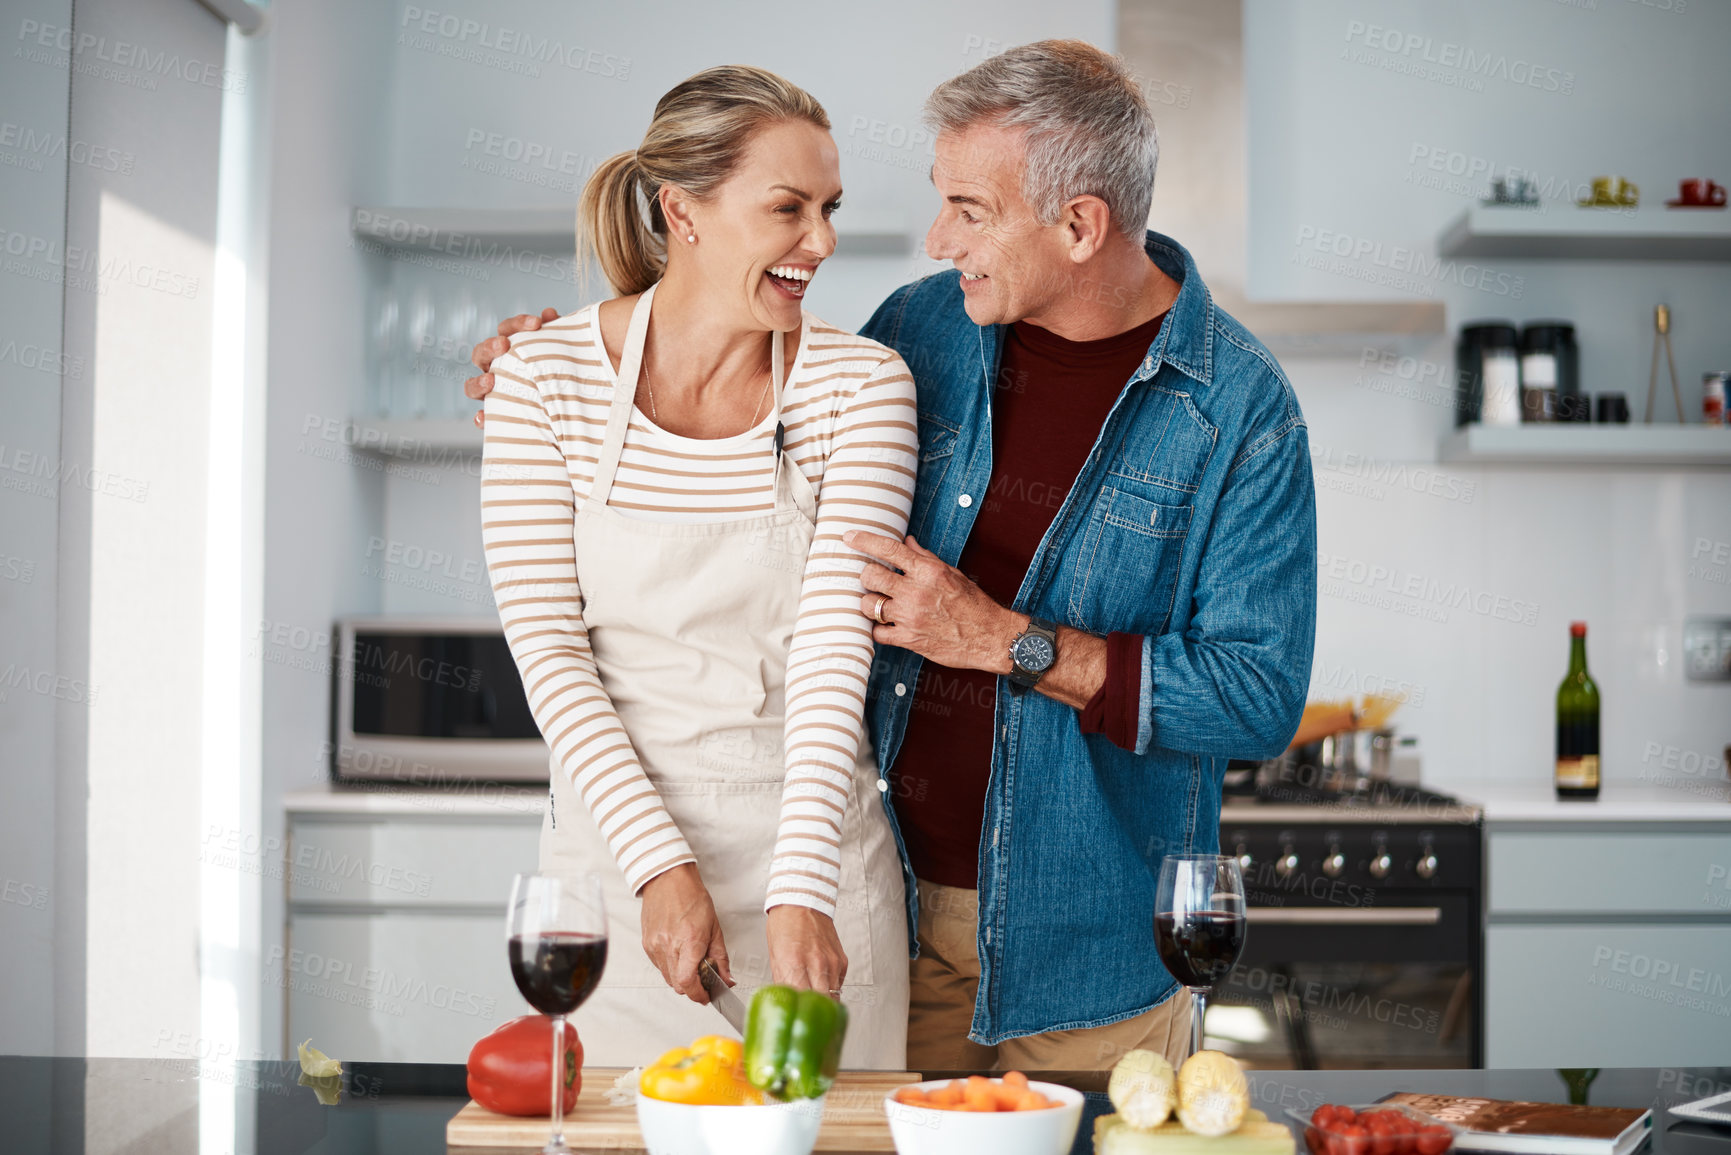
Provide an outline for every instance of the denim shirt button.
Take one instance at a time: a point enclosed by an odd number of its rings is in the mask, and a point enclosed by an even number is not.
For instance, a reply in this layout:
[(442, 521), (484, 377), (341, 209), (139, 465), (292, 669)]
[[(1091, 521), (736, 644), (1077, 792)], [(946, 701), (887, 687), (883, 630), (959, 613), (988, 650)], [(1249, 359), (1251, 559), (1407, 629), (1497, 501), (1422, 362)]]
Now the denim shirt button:
[(899, 682), (895, 685), (894, 690), (895, 694), (899, 697), (905, 696), (907, 692), (907, 688), (904, 682)]
[(964, 493), (958, 497), (958, 505), (963, 508), (967, 508), (971, 506), (973, 500), (970, 494)]

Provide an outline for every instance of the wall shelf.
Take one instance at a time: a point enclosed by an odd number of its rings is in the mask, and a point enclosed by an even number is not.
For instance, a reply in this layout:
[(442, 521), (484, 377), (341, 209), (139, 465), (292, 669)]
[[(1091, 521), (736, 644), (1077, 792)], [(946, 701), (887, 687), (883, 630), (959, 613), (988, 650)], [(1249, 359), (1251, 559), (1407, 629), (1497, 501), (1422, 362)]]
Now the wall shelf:
[(458, 459), (480, 458), (482, 450), (482, 431), (473, 424), (471, 418), (394, 419), (370, 417), (351, 420), (348, 431), (348, 442), (355, 450), (408, 460), (442, 462)]
[(1515, 426), (1467, 425), (1448, 434), (1439, 445), (1439, 461), (1458, 464), (1565, 465), (1676, 467), (1731, 467), (1731, 428), (1701, 426), (1657, 425), (1530, 424)]
[(1452, 221), (1438, 236), (1438, 252), (1445, 257), (1482, 257), (1591, 260), (1731, 261), (1731, 210), (1667, 209), (1660, 205), (1631, 211), (1578, 209), (1572, 206), (1538, 209), (1473, 207)]
[(1388, 302), (1337, 302), (1251, 301), (1228, 291), (1216, 293), (1217, 303), (1276, 354), (1336, 355), (1361, 353), (1366, 347), (1382, 347), (1444, 336), (1446, 331), (1444, 303), (1437, 301)]
[[(575, 248), (575, 206), (510, 209), (377, 206), (356, 206), (351, 213), (351, 230), (356, 237), (392, 248), (433, 250), (458, 259), (492, 246), (511, 246), (535, 252), (570, 254)], [(912, 237), (904, 221), (888, 213), (850, 212), (836, 216), (837, 246), (835, 255), (899, 257), (910, 253)]]

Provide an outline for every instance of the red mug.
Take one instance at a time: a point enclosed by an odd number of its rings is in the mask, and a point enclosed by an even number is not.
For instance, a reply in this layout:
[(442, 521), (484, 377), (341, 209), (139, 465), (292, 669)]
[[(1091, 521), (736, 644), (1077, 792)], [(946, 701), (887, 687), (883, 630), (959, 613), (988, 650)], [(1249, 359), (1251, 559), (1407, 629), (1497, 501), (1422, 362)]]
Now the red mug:
[(1724, 207), (1727, 203), (1727, 192), (1725, 188), (1714, 181), (1704, 178), (1688, 178), (1680, 181), (1678, 198), (1667, 203), (1675, 207)]

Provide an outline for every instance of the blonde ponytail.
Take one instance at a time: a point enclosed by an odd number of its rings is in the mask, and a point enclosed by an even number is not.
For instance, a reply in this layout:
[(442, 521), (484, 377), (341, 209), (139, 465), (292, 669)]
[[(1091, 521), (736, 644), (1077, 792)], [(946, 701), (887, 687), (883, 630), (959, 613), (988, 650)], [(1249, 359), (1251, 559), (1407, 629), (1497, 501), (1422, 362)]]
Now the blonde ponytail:
[(642, 206), (641, 176), (635, 152), (622, 152), (601, 163), (585, 183), (578, 206), (578, 269), (586, 276), (591, 254), (615, 293), (622, 296), (642, 292), (660, 280), (666, 261), (664, 227), (661, 236), (652, 231)]
[(808, 92), (769, 71), (749, 66), (720, 66), (699, 73), (675, 86), (659, 100), (640, 148), (610, 157), (586, 180), (577, 209), (579, 274), (586, 279), (591, 254), (614, 292), (622, 296), (639, 293), (659, 281), (666, 269), (668, 237), (658, 198), (663, 185), (675, 185), (697, 200), (708, 198), (736, 169), (753, 135), (762, 128), (790, 120), (803, 120), (827, 130), (831, 127), (825, 110)]

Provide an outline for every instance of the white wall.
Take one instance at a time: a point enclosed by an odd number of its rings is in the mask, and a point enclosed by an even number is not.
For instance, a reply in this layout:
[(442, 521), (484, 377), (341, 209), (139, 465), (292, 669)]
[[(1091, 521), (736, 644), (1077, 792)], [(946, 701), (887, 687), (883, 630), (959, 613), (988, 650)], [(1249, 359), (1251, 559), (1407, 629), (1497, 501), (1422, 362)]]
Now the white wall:
[[(1249, 289), (1257, 297), (1309, 299), (1438, 299), (1446, 304), (1451, 335), (1464, 320), (1564, 318), (1576, 323), (1585, 391), (1625, 390), (1638, 420), (1645, 397), (1654, 304), (1669, 302), (1685, 401), (1698, 419), (1700, 372), (1731, 365), (1731, 267), (1707, 263), (1455, 262), (1451, 274), (1377, 285), (1398, 246), (1434, 257), (1437, 231), (1488, 190), (1489, 174), (1522, 169), (1547, 189), (1546, 213), (1572, 213), (1573, 186), (1598, 174), (1623, 173), (1641, 185), (1644, 204), (1672, 197), (1681, 176), (1731, 177), (1731, 101), (1726, 100), (1724, 53), (1731, 40), (1731, 5), (1474, 0), (1468, 3), (1245, 0), (1245, 59), (1250, 151)], [(1348, 359), (1285, 358), (1310, 424), (1317, 471), (1320, 549), (1341, 568), (1323, 567), (1314, 694), (1321, 697), (1405, 682), (1416, 696), (1397, 721), (1423, 739), (1426, 778), (1444, 787), (1486, 778), (1546, 783), (1551, 770), (1554, 695), (1567, 663), (1567, 623), (1589, 621), (1589, 664), (1602, 690), (1604, 767), (1608, 780), (1654, 780), (1722, 755), (1731, 711), (1731, 687), (1683, 682), (1680, 667), (1681, 626), (1689, 614), (1731, 614), (1731, 574), (1697, 556), (1731, 541), (1731, 480), (1724, 471), (1434, 467), (1437, 441), (1452, 427), (1452, 344), (1447, 338), (1399, 350), (1410, 361), (1384, 360), (1376, 349)], [(1452, 584), (1530, 607), (1531, 626), (1445, 606), (1438, 621), (1412, 615), (1424, 601), (1390, 594), (1411, 579), (1445, 589)], [(1433, 59), (1450, 43), (1496, 59), (1558, 91), (1481, 77), (1482, 90), (1419, 76), (1428, 38)], [(1324, 230), (1369, 243), (1364, 256), (1333, 263), (1314, 246)], [(1401, 32), (1402, 52), (1367, 46), (1368, 25)], [(1675, 420), (1663, 375), (1659, 419)]]
[[(102, 484), (62, 495), (62, 661), (81, 661), (96, 698), (86, 715), (63, 724), (62, 766), (86, 772), (86, 1027), (80, 1054), (158, 1055), (163, 1038), (200, 1035), (200, 971), (200, 837), (209, 446), (218, 138), (223, 87), (224, 27), (209, 11), (183, 0), (91, 0), (74, 12), (80, 44), (140, 46), (139, 64), (86, 49), (72, 82), (71, 133), (74, 138), (121, 141), (139, 157), (133, 174), (76, 167), (69, 175), (66, 245), (93, 256), (65, 297), (65, 340), (92, 365), (88, 388), (66, 391), (61, 448), (67, 460), (88, 462)], [(112, 959), (155, 976), (148, 1000), (112, 980)], [(172, 58), (210, 66), (180, 70), (151, 62)], [(83, 761), (68, 757), (82, 743)]]
[[(67, 71), (23, 58), (0, 71), (0, 121), (8, 163), (0, 167), (0, 196), (7, 218), (0, 232), (6, 257), (0, 284), (0, 572), (0, 795), (0, 974), (0, 1051), (45, 1055), (55, 1052), (58, 959), (82, 941), (82, 926), (74, 876), (60, 872), (58, 853), (75, 862), (82, 844), (82, 800), (72, 814), (62, 814), (56, 776), (56, 712), (73, 687), (58, 682), (57, 609), (60, 412), (63, 390), (89, 386), (88, 359), (63, 356), (61, 295), (54, 266), (39, 255), (48, 245), (64, 242), (69, 119)], [(15, 20), (64, 27), (71, 25), (71, 0), (43, 0), (13, 7)], [(74, 996), (64, 1028), (70, 1036), (81, 1029), (81, 998)], [(82, 799), (82, 775), (69, 797)], [(85, 701), (65, 705), (81, 712)]]

